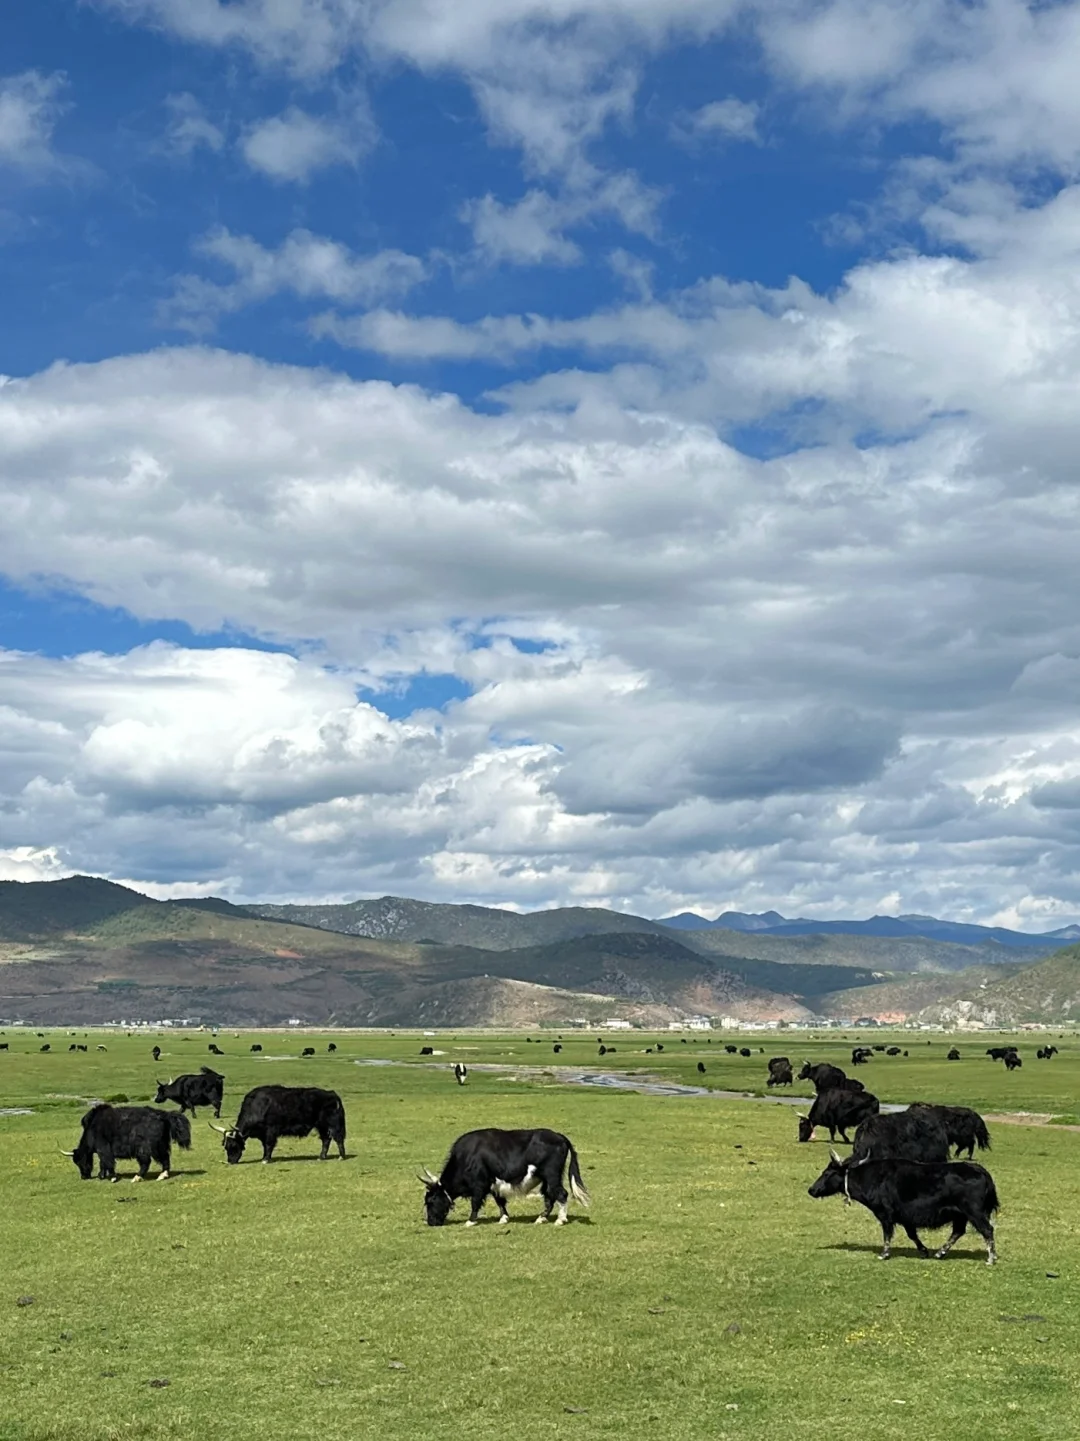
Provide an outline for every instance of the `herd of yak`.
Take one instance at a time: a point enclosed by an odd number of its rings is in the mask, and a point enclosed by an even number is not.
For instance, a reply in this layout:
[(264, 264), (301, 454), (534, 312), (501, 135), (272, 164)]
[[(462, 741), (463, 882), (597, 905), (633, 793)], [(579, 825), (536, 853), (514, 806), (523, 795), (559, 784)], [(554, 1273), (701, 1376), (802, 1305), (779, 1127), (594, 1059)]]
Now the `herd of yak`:
[[(970, 1224), (986, 1243), (988, 1266), (997, 1261), (992, 1219), (1000, 1204), (991, 1174), (973, 1161), (974, 1151), (990, 1149), (990, 1136), (983, 1118), (970, 1108), (918, 1102), (903, 1110), (883, 1113), (877, 1097), (835, 1065), (805, 1063), (796, 1079), (813, 1083), (816, 1095), (808, 1114), (798, 1116), (798, 1142), (809, 1142), (819, 1126), (853, 1147), (846, 1159), (831, 1148), (829, 1164), (808, 1190), (813, 1199), (841, 1194), (871, 1210), (883, 1230), (882, 1260), (888, 1260), (894, 1231), (902, 1227), (922, 1257), (931, 1255), (917, 1232), (951, 1226), (951, 1235), (934, 1254), (943, 1259)], [(443, 1225), (458, 1198), (472, 1203), (467, 1225), (476, 1225), (485, 1200), (493, 1198), (505, 1224), (508, 1198), (539, 1190), (544, 1202), (541, 1223), (558, 1207), (557, 1224), (564, 1224), (569, 1197), (589, 1205), (575, 1149), (566, 1136), (548, 1130), (512, 1131), (488, 1129), (466, 1133), (455, 1141), (439, 1177), (426, 1170), (422, 1176), (428, 1225)], [(192, 1132), (186, 1113), (204, 1105), (220, 1118), (225, 1077), (205, 1066), (198, 1072), (159, 1084), (153, 1107), (97, 1103), (82, 1119), (82, 1136), (71, 1156), (84, 1180), (91, 1178), (96, 1155), (100, 1179), (115, 1181), (117, 1160), (136, 1160), (139, 1169), (134, 1181), (146, 1179), (151, 1162), (158, 1163), (161, 1181), (168, 1178), (172, 1143), (189, 1150)], [(345, 1160), (345, 1113), (337, 1092), (312, 1087), (263, 1085), (246, 1093), (234, 1126), (213, 1126), (222, 1136), (227, 1162), (238, 1164), (249, 1140), (261, 1142), (263, 1163), (270, 1163), (279, 1138), (319, 1134), (322, 1160), (328, 1159), (331, 1144)], [(769, 1087), (792, 1084), (795, 1078), (789, 1058), (776, 1056), (767, 1062)], [(1012, 1070), (1023, 1064), (1014, 1045), (990, 1048), (986, 1054)], [(900, 1047), (855, 1047), (851, 1064), (864, 1065), (876, 1051), (905, 1056)], [(1038, 1049), (1039, 1059), (1049, 1059), (1058, 1052), (1053, 1045)], [(179, 1111), (154, 1109), (171, 1100)], [(453, 1070), (460, 1083), (466, 1074), (460, 1065)], [(562, 1182), (568, 1164), (569, 1192)], [(961, 1059), (955, 1047), (946, 1059)]]

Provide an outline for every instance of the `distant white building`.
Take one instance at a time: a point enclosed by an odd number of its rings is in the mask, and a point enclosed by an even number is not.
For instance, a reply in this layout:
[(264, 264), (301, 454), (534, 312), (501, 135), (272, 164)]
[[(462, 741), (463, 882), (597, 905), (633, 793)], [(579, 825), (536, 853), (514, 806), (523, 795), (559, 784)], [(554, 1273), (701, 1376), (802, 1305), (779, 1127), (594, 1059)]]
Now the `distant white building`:
[(696, 1031), (704, 1031), (712, 1029), (711, 1019), (706, 1016), (699, 1015), (687, 1017), (684, 1023), (685, 1028)]
[(612, 1018), (604, 1021), (603, 1025), (605, 1029), (628, 1030), (632, 1028), (630, 1021), (618, 1018)]

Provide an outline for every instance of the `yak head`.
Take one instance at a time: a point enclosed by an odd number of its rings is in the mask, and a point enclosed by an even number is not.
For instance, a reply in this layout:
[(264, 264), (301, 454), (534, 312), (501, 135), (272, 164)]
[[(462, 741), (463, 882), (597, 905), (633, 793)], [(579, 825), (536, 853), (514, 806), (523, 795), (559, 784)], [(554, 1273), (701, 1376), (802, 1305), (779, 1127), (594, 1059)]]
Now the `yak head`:
[(809, 1116), (798, 1114), (798, 1142), (810, 1142), (814, 1128)]
[(845, 1172), (847, 1164), (834, 1149), (830, 1149), (830, 1161), (826, 1168), (812, 1185), (808, 1189), (808, 1194), (813, 1198), (818, 1199), (840, 1194), (844, 1189)]
[(425, 1186), (424, 1204), (427, 1224), (431, 1226), (442, 1226), (446, 1221), (454, 1202), (437, 1177), (425, 1168), (419, 1178)]
[(223, 1138), (223, 1146), (228, 1164), (237, 1164), (241, 1159), (245, 1150), (246, 1138), (243, 1133), (236, 1128), (227, 1128), (214, 1125), (209, 1123), (212, 1129), (220, 1133)]
[(85, 1131), (75, 1151), (64, 1151), (61, 1147), (61, 1153), (73, 1160), (79, 1171), (81, 1179), (86, 1180), (91, 1178), (93, 1170), (94, 1151), (88, 1142)]
[(811, 1079), (811, 1071), (812, 1069), (810, 1061), (805, 1061), (799, 1073), (797, 1079), (801, 1081)]
[(172, 1077), (169, 1082), (165, 1083), (157, 1082), (157, 1092), (154, 1099), (154, 1104), (160, 1104), (172, 1098), (168, 1093), (173, 1084)]

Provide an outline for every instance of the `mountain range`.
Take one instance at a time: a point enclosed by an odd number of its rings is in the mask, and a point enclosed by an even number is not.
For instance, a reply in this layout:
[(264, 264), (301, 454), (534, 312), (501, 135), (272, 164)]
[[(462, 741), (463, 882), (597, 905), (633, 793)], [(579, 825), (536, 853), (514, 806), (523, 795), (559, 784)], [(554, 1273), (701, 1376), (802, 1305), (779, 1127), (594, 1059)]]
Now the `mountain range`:
[(660, 924), (682, 931), (724, 930), (781, 936), (830, 935), (900, 938), (914, 937), (970, 945), (994, 943), (1020, 949), (1045, 947), (1048, 942), (1080, 941), (1080, 924), (1073, 924), (1041, 934), (1019, 932), (1004, 928), (943, 921), (931, 916), (913, 914), (894, 917), (876, 915), (864, 921), (788, 919), (773, 911), (758, 914), (725, 911), (712, 922), (692, 911), (661, 919)]
[(1001, 938), (1000, 928), (954, 927), (955, 940), (919, 931), (952, 926), (929, 918), (897, 918), (906, 928), (861, 933), (849, 927), (869, 923), (787, 921), (774, 912), (759, 917), (728, 913), (718, 919), (746, 923), (692, 927), (595, 908), (563, 908), (524, 914), (471, 905), (434, 904), (393, 896), (338, 905), (236, 905), (216, 897), (158, 902), (127, 887), (87, 876), (52, 882), (0, 882), (0, 1023), (20, 1019), (41, 1024), (192, 1018), (228, 1025), (280, 1025), (293, 1018), (310, 1025), (554, 1025), (618, 1017), (656, 1027), (695, 1013), (732, 1015), (745, 1020), (806, 1021), (815, 1017), (1013, 1021), (1080, 1017), (1080, 946), (1061, 950), (1062, 933), (1025, 938), (1022, 945)]

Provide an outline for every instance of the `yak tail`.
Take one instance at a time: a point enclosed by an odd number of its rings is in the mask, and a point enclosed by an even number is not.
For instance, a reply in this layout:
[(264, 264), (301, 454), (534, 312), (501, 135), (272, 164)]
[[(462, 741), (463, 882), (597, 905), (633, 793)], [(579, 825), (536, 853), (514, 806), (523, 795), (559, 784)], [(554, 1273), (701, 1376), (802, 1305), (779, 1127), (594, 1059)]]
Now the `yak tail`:
[(974, 1129), (974, 1133), (977, 1147), (981, 1150), (989, 1150), (991, 1147), (991, 1141), (989, 1133), (984, 1120), (978, 1116)]
[(993, 1179), (988, 1172), (984, 1172), (987, 1184), (986, 1211), (988, 1216), (994, 1215), (1000, 1208), (1000, 1204)]
[(191, 1133), (190, 1124), (187, 1117), (182, 1112), (169, 1112), (168, 1117), (168, 1126), (172, 1138), (183, 1150), (191, 1149)]
[(569, 1166), (569, 1177), (571, 1194), (576, 1202), (587, 1208), (590, 1204), (590, 1197), (582, 1178), (576, 1151), (571, 1144), (569, 1155), (570, 1159)]

